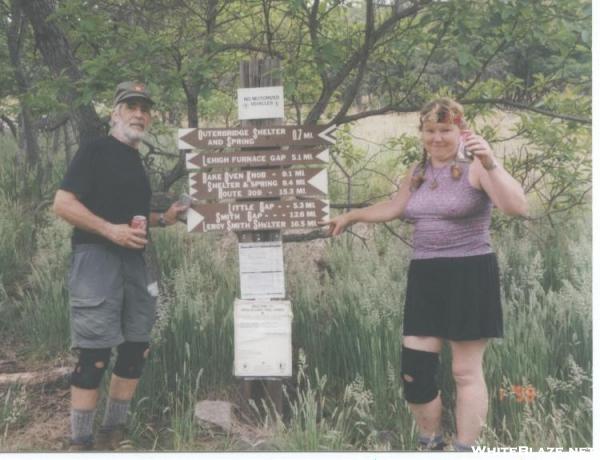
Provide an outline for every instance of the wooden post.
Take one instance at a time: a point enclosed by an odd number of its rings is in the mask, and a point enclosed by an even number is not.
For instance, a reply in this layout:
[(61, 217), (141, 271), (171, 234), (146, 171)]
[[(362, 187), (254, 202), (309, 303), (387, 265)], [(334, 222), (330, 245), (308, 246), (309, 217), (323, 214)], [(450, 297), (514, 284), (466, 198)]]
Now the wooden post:
[[(255, 415), (248, 404), (248, 400), (254, 400), (257, 407), (262, 408), (261, 399), (263, 399), (280, 414), (282, 414), (283, 406), (282, 381), (279, 377), (269, 379), (244, 379), (240, 384), (240, 389), (244, 402), (242, 410), (249, 416)], [(267, 58), (240, 62), (240, 88), (266, 87), (281, 85), (280, 60), (273, 58)], [(281, 241), (281, 231), (273, 230), (268, 231), (246, 232), (237, 232), (239, 243)], [(242, 127), (265, 127), (284, 124), (284, 119), (268, 119), (264, 120), (242, 120)], [(251, 147), (243, 150), (253, 150)], [(279, 147), (273, 147), (275, 151)], [(277, 197), (271, 200), (277, 201)]]

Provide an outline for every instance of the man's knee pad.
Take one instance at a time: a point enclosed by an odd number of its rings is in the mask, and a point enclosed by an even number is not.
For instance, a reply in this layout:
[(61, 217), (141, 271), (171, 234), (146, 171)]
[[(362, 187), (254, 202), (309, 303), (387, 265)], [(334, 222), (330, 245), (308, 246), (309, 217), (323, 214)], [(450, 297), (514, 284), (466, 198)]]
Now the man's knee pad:
[(119, 377), (131, 379), (135, 379), (140, 378), (149, 350), (149, 342), (125, 342), (118, 346), (118, 356), (113, 371), (113, 373)]
[(402, 364), (401, 368), (405, 399), (410, 403), (423, 404), (432, 401), (437, 397), (439, 390), (437, 382), (437, 373), (439, 366), (439, 353), (411, 349), (402, 346)]
[(71, 375), (71, 385), (83, 389), (96, 389), (99, 387), (101, 380), (110, 360), (111, 350), (110, 348), (95, 349), (79, 348), (79, 359), (74, 370)]

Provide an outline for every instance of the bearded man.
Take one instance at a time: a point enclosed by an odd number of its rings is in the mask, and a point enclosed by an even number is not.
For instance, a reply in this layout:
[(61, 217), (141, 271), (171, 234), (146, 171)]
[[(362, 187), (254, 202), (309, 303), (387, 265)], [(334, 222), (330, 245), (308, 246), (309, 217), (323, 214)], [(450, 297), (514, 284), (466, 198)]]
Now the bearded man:
[[(157, 287), (149, 278), (143, 255), (144, 248), (148, 242), (145, 228), (130, 227), (133, 216), (144, 216), (150, 226), (165, 226), (175, 224), (178, 215), (187, 208), (175, 202), (164, 214), (150, 212), (151, 187), (140, 156), (139, 145), (151, 122), (151, 109), (153, 102), (145, 85), (137, 82), (123, 82), (116, 87), (109, 135), (81, 146), (71, 163), (55, 197), (53, 208), (56, 214), (75, 227), (72, 236), (72, 256), (68, 282), (70, 298), (72, 348), (78, 351), (79, 358), (71, 377), (71, 425), (70, 450), (113, 450), (123, 439), (127, 413), (149, 351), (150, 334), (155, 318)], [(113, 346), (117, 348), (117, 356), (112, 373), (108, 398), (102, 424), (94, 445), (93, 427), (102, 377), (109, 363)]]

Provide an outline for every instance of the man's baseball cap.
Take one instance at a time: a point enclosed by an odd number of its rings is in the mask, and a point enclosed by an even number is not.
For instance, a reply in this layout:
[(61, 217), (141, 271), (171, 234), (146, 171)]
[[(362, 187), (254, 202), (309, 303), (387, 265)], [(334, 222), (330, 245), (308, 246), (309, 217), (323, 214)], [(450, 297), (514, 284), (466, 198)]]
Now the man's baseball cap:
[(154, 102), (151, 98), (150, 94), (145, 84), (140, 82), (130, 81), (126, 81), (119, 84), (118, 83), (115, 93), (113, 105), (116, 105), (124, 100), (136, 97), (141, 98), (147, 100), (150, 104), (154, 104)]

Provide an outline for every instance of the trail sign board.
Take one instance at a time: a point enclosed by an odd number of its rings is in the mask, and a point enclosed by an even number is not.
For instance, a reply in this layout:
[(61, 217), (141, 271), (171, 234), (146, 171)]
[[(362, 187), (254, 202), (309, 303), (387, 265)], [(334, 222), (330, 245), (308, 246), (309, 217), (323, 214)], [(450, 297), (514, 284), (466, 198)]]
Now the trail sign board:
[(329, 148), (318, 148), (302, 149), (292, 148), (288, 150), (278, 150), (223, 152), (189, 153), (186, 156), (186, 166), (188, 170), (194, 170), (199, 168), (240, 167), (255, 167), (306, 164), (327, 164), (329, 161)]
[(309, 228), (318, 227), (318, 221), (329, 218), (329, 200), (315, 200), (273, 201), (253, 201), (238, 203), (195, 204), (188, 211), (187, 216), (188, 232), (195, 232), (224, 231), (222, 232), (243, 231), (282, 230), (288, 229)]
[(238, 377), (290, 377), (292, 373), (292, 350), (291, 339), (293, 314), (290, 301), (283, 300), (273, 301), (253, 301), (236, 299), (234, 306), (234, 375)]
[(179, 129), (178, 141), (178, 149), (211, 148), (267, 147), (287, 145), (300, 146), (310, 146), (328, 144), (334, 144), (336, 139), (332, 135), (336, 129), (336, 125), (327, 126), (317, 125), (298, 126), (290, 125), (281, 125), (283, 126), (235, 128), (197, 128)]
[(327, 195), (328, 188), (327, 175), (327, 170), (316, 168), (303, 168), (282, 170), (278, 169), (233, 171), (207, 172), (194, 173), (189, 176), (189, 190), (192, 197), (200, 200), (211, 199), (239, 199), (273, 197), (294, 196), (312, 196)]
[(268, 241), (240, 243), (238, 245), (241, 299), (262, 299), (285, 298), (285, 293), (284, 271), (283, 256), (283, 247), (281, 239), (276, 241)]

